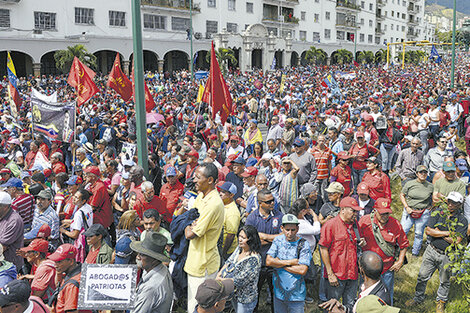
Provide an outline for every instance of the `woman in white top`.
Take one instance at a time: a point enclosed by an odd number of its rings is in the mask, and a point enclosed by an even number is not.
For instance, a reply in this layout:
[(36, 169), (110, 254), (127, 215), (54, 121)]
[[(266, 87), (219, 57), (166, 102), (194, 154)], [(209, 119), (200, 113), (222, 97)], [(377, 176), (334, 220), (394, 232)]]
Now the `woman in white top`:
[[(306, 199), (300, 198), (293, 203), (292, 210), (292, 214), (298, 217), (299, 223), (299, 230), (297, 235), (305, 239), (309, 244), (312, 252), (315, 250), (317, 242), (315, 236), (320, 235), (321, 229), (321, 225), (318, 217), (316, 213), (310, 208)], [(306, 218), (307, 214), (311, 216), (313, 220), (313, 224), (308, 220)]]
[(418, 135), (420, 139), (421, 140), (423, 153), (426, 154), (428, 150), (429, 146), (428, 143), (429, 131), (428, 127), (431, 121), (429, 115), (426, 111), (426, 109), (424, 106), (420, 108), (420, 115), (418, 123)]
[(430, 132), (436, 142), (439, 130), (439, 121), (440, 123), (439, 116), (439, 109), (436, 101), (434, 101), (430, 103), (430, 108), (428, 112), (430, 120), (429, 127)]

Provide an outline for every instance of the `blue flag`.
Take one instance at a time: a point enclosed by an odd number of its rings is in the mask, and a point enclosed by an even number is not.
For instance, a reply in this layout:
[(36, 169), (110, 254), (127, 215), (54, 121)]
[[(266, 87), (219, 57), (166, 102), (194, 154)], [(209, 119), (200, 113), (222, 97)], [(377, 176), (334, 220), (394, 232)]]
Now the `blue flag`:
[(271, 66), (271, 70), (275, 70), (277, 62), (276, 57), (277, 56), (274, 56)]
[(433, 44), (432, 47), (430, 57), (431, 58), (435, 59), (435, 62), (439, 64), (442, 60), (442, 59), (439, 54), (435, 46)]

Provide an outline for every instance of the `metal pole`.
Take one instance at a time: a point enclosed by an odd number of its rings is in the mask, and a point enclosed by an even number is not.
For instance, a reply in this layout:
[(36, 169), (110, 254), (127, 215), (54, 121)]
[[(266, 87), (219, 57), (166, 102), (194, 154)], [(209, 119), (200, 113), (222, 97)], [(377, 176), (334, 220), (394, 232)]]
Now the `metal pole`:
[(135, 91), (134, 96), (136, 115), (137, 154), (138, 158), (138, 164), (144, 169), (144, 173), (147, 178), (149, 177), (148, 162), (147, 136), (146, 129), (146, 115), (143, 70), (143, 57), (142, 38), (141, 15), (141, 0), (132, 0), (132, 21), (133, 37), (134, 81)]
[[(357, 24), (353, 26), (355, 26), (354, 44), (354, 59), (357, 63), (357, 55), (356, 57), (357, 53)], [(355, 22), (356, 23), (357, 23), (356, 19)]]
[(390, 63), (390, 43), (387, 43), (387, 65), (391, 64)]
[(194, 77), (194, 64), (193, 45), (193, 32), (192, 13), (192, 0), (189, 0), (190, 6), (190, 43), (191, 61), (190, 69), (191, 71), (191, 81), (193, 81)]
[(453, 20), (452, 39), (452, 56), (451, 75), (451, 88), (454, 88), (454, 83), (455, 63), (455, 50), (456, 30), (456, 0), (454, 0), (453, 3), (454, 4), (453, 11)]
[(403, 44), (402, 59), (402, 69), (406, 68), (405, 67), (405, 46), (406, 46), (404, 42)]

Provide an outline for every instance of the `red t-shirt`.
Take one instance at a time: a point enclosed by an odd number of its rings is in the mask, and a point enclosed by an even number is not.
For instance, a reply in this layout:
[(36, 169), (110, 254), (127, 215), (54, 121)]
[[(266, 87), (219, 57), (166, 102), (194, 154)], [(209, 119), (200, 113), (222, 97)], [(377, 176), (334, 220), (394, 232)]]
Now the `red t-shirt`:
[(102, 224), (104, 228), (108, 228), (111, 224), (113, 220), (112, 209), (109, 195), (106, 187), (102, 181), (98, 180), (93, 186), (90, 186), (89, 191), (93, 194), (90, 198), (88, 203), (93, 207), (93, 220), (94, 224)]
[(441, 128), (446, 126), (451, 119), (450, 114), (446, 111), (439, 111), (439, 124)]
[(171, 222), (172, 218), (172, 213), (168, 212), (166, 207), (165, 202), (161, 200), (158, 196), (154, 196), (152, 200), (153, 201), (148, 202), (144, 200), (137, 200), (135, 205), (133, 209), (137, 211), (137, 213), (141, 219), (143, 218), (143, 214), (146, 210), (151, 209), (156, 209), (159, 213), (163, 219), (164, 219), (168, 222)]
[(352, 167), (356, 170), (361, 170), (366, 169), (366, 162), (365, 160), (371, 156), (375, 155), (379, 150), (373, 146), (371, 145), (366, 144), (362, 147), (361, 147), (356, 143), (349, 149), (349, 154), (353, 156), (354, 157)]
[(24, 223), (26, 224), (31, 223), (33, 219), (34, 205), (34, 197), (28, 194), (23, 194), (13, 200), (11, 207), (18, 212), (22, 218)]
[[(328, 249), (332, 269), (339, 280), (356, 280), (358, 276), (356, 237), (355, 233), (353, 229), (353, 224), (346, 224), (339, 215), (327, 221), (322, 227), (319, 245)], [(325, 267), (324, 275), (325, 279), (328, 276)]]
[[(64, 313), (68, 311), (72, 311), (77, 310), (78, 302), (79, 288), (72, 284), (73, 283), (68, 283), (61, 291), (58, 295), (55, 309), (55, 313)], [(78, 282), (80, 282), (81, 273), (80, 273), (70, 278)], [(92, 313), (91, 311), (87, 310), (79, 310), (79, 313)]]
[(184, 185), (182, 184), (178, 181), (176, 181), (175, 185), (171, 185), (167, 183), (163, 185), (160, 191), (160, 199), (166, 203), (166, 210), (169, 214), (173, 215), (173, 213), (177, 206), (179, 199), (179, 198), (183, 193), (184, 189)]
[(91, 248), (85, 260), (85, 263), (90, 264), (96, 264), (97, 257), (99, 253), (100, 249), (93, 250)]
[(41, 263), (34, 273), (34, 277), (31, 283), (31, 291), (42, 291), (46, 290), (45, 299), (52, 295), (53, 291), (56, 289), (55, 278), (56, 272), (55, 263), (52, 261), (47, 259)]
[[(380, 255), (384, 265), (382, 273), (385, 273), (392, 266), (396, 258), (387, 256), (378, 245), (374, 237), (371, 219), (371, 215), (364, 215), (358, 222), (359, 233), (366, 241), (366, 245), (361, 249), (364, 251), (373, 251)], [(388, 242), (398, 246), (400, 250), (409, 247), (409, 242), (405, 233), (399, 221), (390, 216), (389, 220), (383, 229), (379, 229), (384, 239)], [(379, 225), (376, 218), (374, 218), (374, 224)]]
[(344, 169), (342, 166), (338, 165), (333, 168), (330, 175), (336, 177), (336, 182), (338, 182), (342, 184), (345, 190), (344, 193), (345, 196), (349, 195), (351, 190), (351, 170), (349, 166), (345, 166)]
[(391, 199), (391, 193), (390, 180), (386, 174), (381, 171), (379, 171), (374, 174), (369, 173), (371, 172), (366, 172), (363, 177), (362, 182), (367, 184), (369, 188), (369, 197), (375, 200), (379, 198), (384, 198)]
[(52, 165), (52, 171), (56, 174), (63, 172), (65, 173), (66, 172), (66, 168), (64, 164), (61, 162), (57, 162)]
[(379, 139), (379, 136), (377, 131), (374, 126), (369, 129), (364, 130), (369, 133), (370, 133), (370, 138), (369, 143), (370, 145), (374, 145)]

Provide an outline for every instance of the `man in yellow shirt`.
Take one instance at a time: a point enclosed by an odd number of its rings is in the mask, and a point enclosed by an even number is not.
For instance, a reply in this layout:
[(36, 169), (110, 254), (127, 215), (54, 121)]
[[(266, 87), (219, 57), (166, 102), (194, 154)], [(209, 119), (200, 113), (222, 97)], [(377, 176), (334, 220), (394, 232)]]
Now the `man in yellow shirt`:
[(219, 193), (224, 204), (225, 214), (224, 213), (223, 236), (223, 241), (222, 258), (225, 262), (233, 252), (236, 248), (238, 244), (236, 239), (236, 235), (237, 235), (241, 217), (240, 212), (233, 198), (237, 191), (237, 187), (233, 183), (229, 182), (224, 182), (219, 188)]
[(195, 297), (199, 285), (203, 283), (206, 278), (215, 279), (220, 266), (220, 257), (217, 247), (217, 243), (221, 233), (224, 220), (224, 204), (220, 196), (215, 187), (218, 176), (218, 171), (216, 166), (211, 163), (203, 163), (195, 170), (195, 180), (196, 188), (199, 193), (195, 201), (194, 206), (198, 211), (200, 215), (198, 219), (190, 225), (185, 228), (185, 237), (190, 241), (187, 258), (185, 265), (184, 270), (188, 275), (188, 303), (187, 312), (193, 312), (197, 304)]

